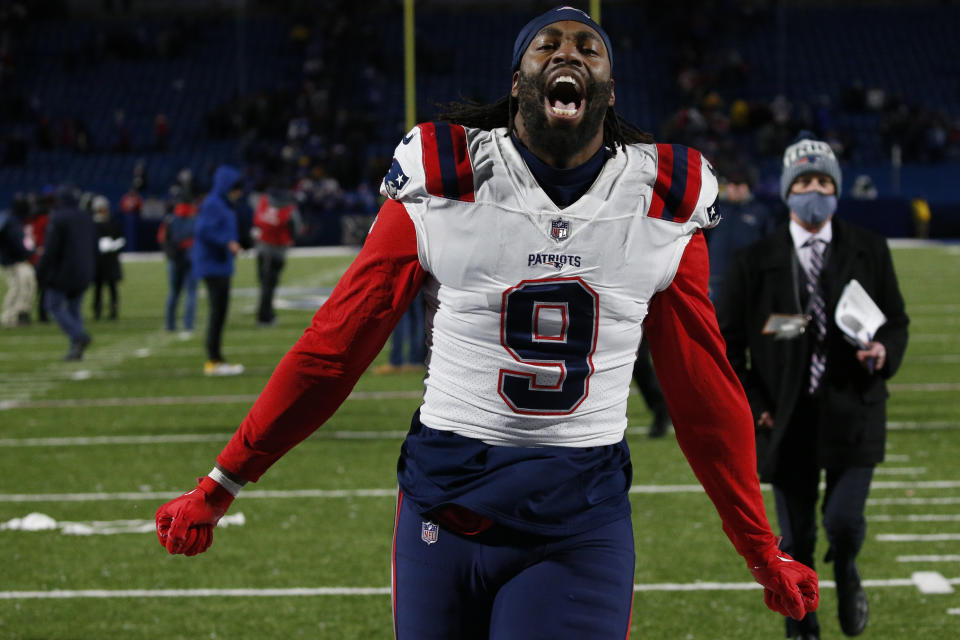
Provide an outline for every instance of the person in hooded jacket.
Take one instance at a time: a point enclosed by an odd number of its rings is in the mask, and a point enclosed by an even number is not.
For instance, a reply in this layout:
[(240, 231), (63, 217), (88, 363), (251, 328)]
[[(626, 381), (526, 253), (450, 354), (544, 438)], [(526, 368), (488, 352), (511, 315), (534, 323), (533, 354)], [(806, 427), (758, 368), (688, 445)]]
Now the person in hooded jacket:
[(209, 312), (205, 344), (207, 355), (204, 371), (205, 375), (237, 375), (243, 372), (243, 365), (227, 363), (222, 352), (222, 333), (227, 317), (231, 279), (234, 272), (234, 258), (241, 250), (236, 216), (233, 206), (243, 195), (243, 185), (240, 171), (232, 166), (222, 165), (215, 170), (212, 189), (201, 205), (196, 218), (192, 251), (192, 265), (194, 277), (204, 282), (208, 294)]

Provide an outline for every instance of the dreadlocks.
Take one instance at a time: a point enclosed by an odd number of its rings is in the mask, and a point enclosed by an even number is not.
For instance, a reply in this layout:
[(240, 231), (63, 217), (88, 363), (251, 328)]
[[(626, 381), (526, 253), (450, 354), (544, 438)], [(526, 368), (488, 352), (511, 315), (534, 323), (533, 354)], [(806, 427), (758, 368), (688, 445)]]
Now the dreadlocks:
[[(511, 95), (507, 95), (492, 103), (485, 104), (469, 101), (453, 102), (441, 106), (436, 119), (466, 126), (486, 130), (507, 126), (507, 135), (515, 132), (514, 120), (517, 110), (516, 102)], [(612, 106), (607, 109), (603, 124), (603, 143), (615, 153), (618, 147), (623, 148), (628, 144), (639, 143), (654, 143), (653, 135), (637, 127), (618, 115)]]

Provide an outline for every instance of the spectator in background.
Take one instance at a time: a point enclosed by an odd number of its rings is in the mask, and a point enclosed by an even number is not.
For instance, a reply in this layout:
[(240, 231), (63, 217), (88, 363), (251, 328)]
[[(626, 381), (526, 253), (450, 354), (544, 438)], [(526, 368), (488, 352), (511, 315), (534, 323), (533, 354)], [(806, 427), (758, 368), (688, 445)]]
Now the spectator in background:
[(425, 334), (424, 301), (422, 292), (416, 295), (392, 332), (388, 363), (374, 367), (371, 371), (376, 375), (384, 375), (405, 372), (415, 372), (423, 370), (425, 357)]
[(171, 332), (177, 331), (176, 314), (181, 293), (186, 294), (182, 319), (182, 330), (179, 335), (183, 339), (189, 339), (194, 329), (196, 302), (197, 281), (192, 271), (191, 250), (194, 243), (194, 230), (197, 207), (190, 199), (187, 192), (179, 191), (178, 201), (161, 224), (158, 233), (158, 242), (163, 249), (167, 260), (169, 290), (165, 305), (165, 329)]
[(33, 266), (30, 262), (32, 251), (24, 232), (23, 221), (28, 212), (25, 199), (15, 199), (11, 210), (0, 211), (0, 265), (3, 269), (7, 284), (7, 289), (0, 312), (0, 326), (7, 328), (29, 325), (33, 302), (36, 291), (36, 280)]
[(751, 188), (751, 180), (748, 169), (738, 165), (730, 170), (721, 189), (717, 206), (723, 222), (706, 232), (710, 263), (709, 295), (714, 304), (719, 300), (721, 288), (730, 262), (735, 251), (756, 242), (770, 234), (777, 224), (777, 219), (769, 207), (754, 198)]
[(243, 185), (240, 172), (234, 167), (223, 165), (215, 170), (212, 189), (201, 205), (195, 221), (194, 240), (191, 257), (193, 274), (198, 280), (203, 279), (208, 293), (209, 313), (205, 345), (208, 357), (203, 370), (206, 375), (240, 375), (243, 371), (243, 365), (226, 363), (222, 350), (222, 334), (228, 311), (231, 279), (234, 272), (234, 258), (242, 250), (239, 242), (237, 218), (233, 207), (243, 195)]
[(104, 196), (98, 195), (93, 198), (91, 206), (98, 237), (98, 251), (95, 270), (94, 285), (93, 311), (94, 319), (99, 320), (102, 314), (102, 291), (105, 286), (110, 291), (109, 316), (110, 320), (117, 320), (119, 308), (118, 284), (122, 279), (122, 270), (120, 262), (120, 253), (126, 243), (118, 223), (111, 216), (109, 200)]
[(854, 181), (851, 191), (851, 197), (860, 200), (875, 200), (878, 196), (878, 191), (876, 186), (869, 175), (865, 174), (860, 174)]
[(132, 134), (126, 122), (125, 113), (122, 109), (117, 109), (114, 113), (114, 124), (113, 139), (111, 147), (112, 152), (125, 153), (132, 151), (133, 146), (132, 139)]
[(290, 195), (278, 191), (270, 194), (260, 194), (256, 199), (252, 234), (256, 242), (257, 258), (257, 269), (260, 292), (257, 320), (259, 326), (272, 326), (275, 322), (275, 313), (273, 305), (274, 294), (284, 267), (287, 249), (294, 244), (294, 238), (301, 234), (304, 226), (298, 208)]
[(60, 191), (56, 208), (52, 212), (47, 230), (44, 250), (37, 267), (39, 279), (46, 286), (45, 305), (47, 310), (56, 320), (70, 340), (70, 346), (64, 360), (81, 360), (92, 339), (85, 329), (82, 313), (82, 299), (94, 276), (97, 247), (97, 233), (91, 214), (78, 208), (77, 195), (73, 190), (65, 188)]
[(166, 115), (163, 113), (157, 113), (154, 120), (154, 149), (157, 151), (166, 151), (169, 146), (169, 127)]
[(652, 421), (648, 429), (648, 437), (653, 438), (659, 438), (665, 436), (670, 425), (671, 421), (666, 402), (653, 365), (649, 347), (645, 339), (641, 340), (633, 370), (633, 379), (636, 383), (639, 391), (653, 417)]
[(120, 207), (124, 236), (126, 240), (126, 246), (129, 251), (138, 251), (137, 234), (138, 220), (140, 219), (143, 207), (144, 201), (135, 182), (134, 182), (120, 200)]
[(121, 199), (120, 204), (120, 209), (123, 214), (133, 217), (139, 217), (143, 206), (143, 199), (135, 185), (132, 184), (131, 186)]
[[(49, 222), (52, 205), (52, 187), (47, 185), (37, 198), (25, 230), (27, 237), (32, 240), (34, 253), (31, 258), (35, 273), (45, 246), (46, 232)], [(46, 309), (45, 300), (45, 285), (37, 276), (37, 304), (38, 322), (43, 323), (50, 322)]]

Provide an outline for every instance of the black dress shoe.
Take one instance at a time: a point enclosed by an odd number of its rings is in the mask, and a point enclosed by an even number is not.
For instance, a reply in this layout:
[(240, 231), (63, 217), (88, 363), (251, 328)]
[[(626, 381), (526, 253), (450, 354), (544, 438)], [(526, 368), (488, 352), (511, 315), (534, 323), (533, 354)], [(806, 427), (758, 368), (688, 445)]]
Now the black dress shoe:
[(855, 636), (861, 634), (867, 625), (869, 609), (865, 593), (862, 587), (859, 573), (854, 569), (852, 573), (845, 577), (837, 576), (838, 616), (842, 632), (848, 636)]

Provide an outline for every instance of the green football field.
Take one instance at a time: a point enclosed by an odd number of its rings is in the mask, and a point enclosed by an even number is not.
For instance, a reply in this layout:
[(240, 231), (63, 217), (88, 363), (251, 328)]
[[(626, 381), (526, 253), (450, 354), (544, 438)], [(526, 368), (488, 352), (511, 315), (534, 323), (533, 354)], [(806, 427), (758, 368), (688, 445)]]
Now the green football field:
[[(284, 275), (278, 325), (268, 329), (256, 328), (254, 262), (248, 255), (239, 262), (224, 345), (227, 357), (247, 366), (242, 377), (204, 378), (202, 336), (207, 303), (200, 297), (197, 334), (185, 340), (162, 330), (165, 270), (162, 261), (125, 262), (120, 320), (88, 323), (94, 342), (82, 363), (65, 363), (66, 340), (54, 324), (0, 332), (0, 638), (21, 640), (273, 638), (392, 639), (389, 561), (396, 491), (395, 463), (403, 432), (420, 397), (420, 375), (364, 376), (339, 412), (319, 431), (276, 464), (261, 481), (244, 489), (208, 552), (194, 558), (169, 556), (158, 544), (151, 520), (158, 505), (195, 485), (243, 417), (280, 358), (308, 323), (319, 296), (337, 281), (350, 257), (299, 257), (291, 259)], [(907, 359), (891, 385), (888, 461), (878, 468), (868, 509), (869, 529), (860, 564), (872, 610), (865, 638), (960, 638), (960, 517), (960, 246), (895, 247), (894, 257), (912, 321)], [(632, 637), (660, 639), (782, 638), (782, 619), (764, 607), (761, 592), (721, 531), (719, 520), (671, 437), (650, 441), (645, 429), (651, 416), (635, 392), (629, 401), (629, 435), (635, 469), (633, 501), (637, 551)], [(830, 565), (821, 564), (823, 638), (841, 638)], [(772, 521), (772, 495), (764, 488)]]

